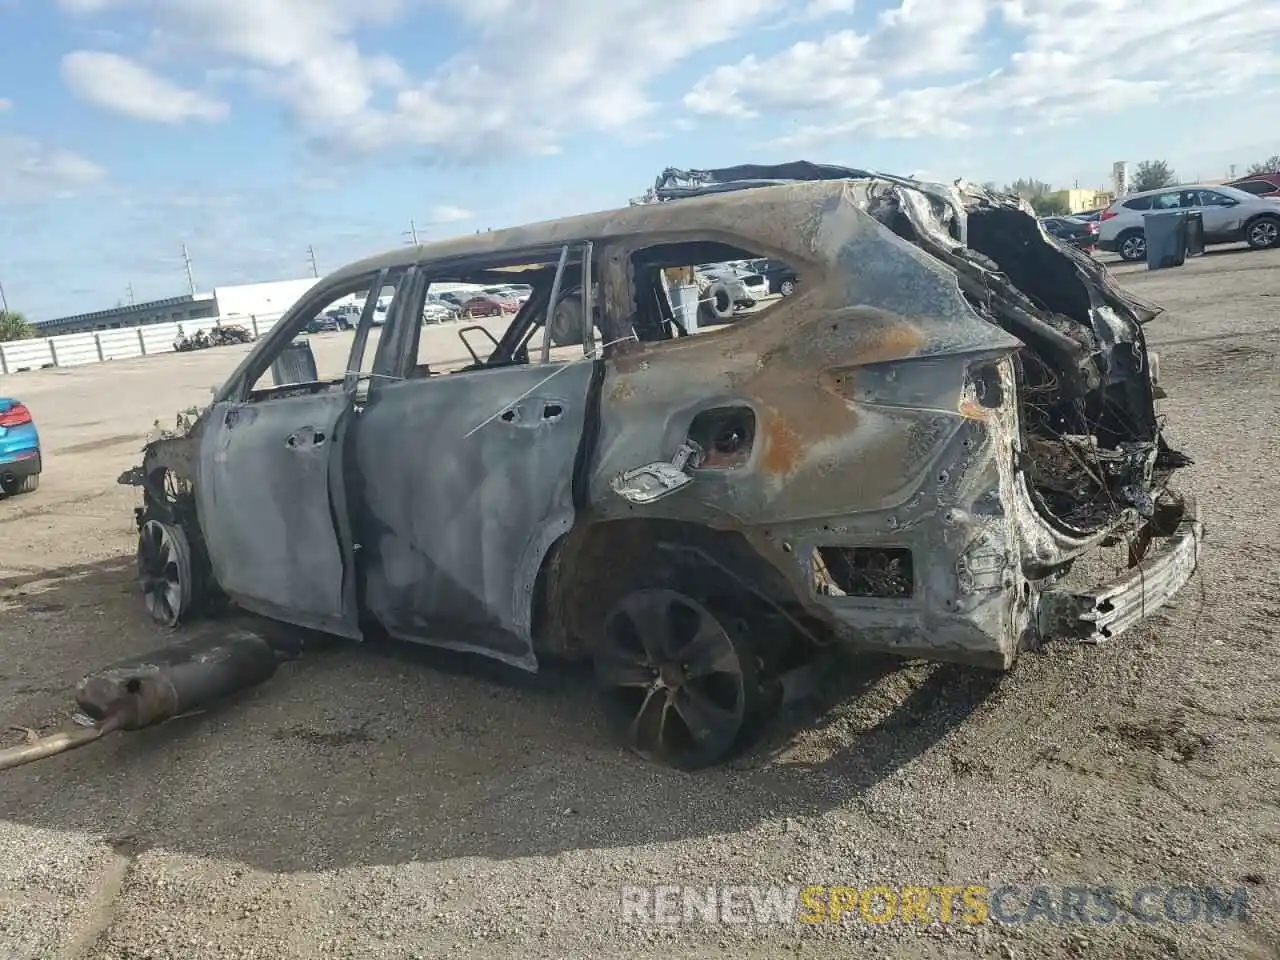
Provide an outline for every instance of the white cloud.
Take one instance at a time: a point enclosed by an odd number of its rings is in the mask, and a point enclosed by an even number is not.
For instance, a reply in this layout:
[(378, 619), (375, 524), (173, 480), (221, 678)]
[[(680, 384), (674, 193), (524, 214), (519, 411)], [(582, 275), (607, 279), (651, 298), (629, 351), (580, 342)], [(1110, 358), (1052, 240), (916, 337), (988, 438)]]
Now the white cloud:
[(831, 16), (853, 14), (855, 7), (855, 0), (809, 0), (796, 18), (803, 21), (819, 20)]
[[(689, 55), (751, 29), (761, 18), (786, 8), (788, 0), (615, 0), (607, 5), (591, 0), (413, 0), (59, 0), (65, 9), (82, 15), (108, 9), (131, 10), (145, 16), (153, 27), (154, 55), (201, 63), (226, 77), (248, 82), (262, 95), (283, 101), (308, 137), (337, 142), (352, 152), (374, 151), (394, 145), (416, 145), (434, 156), (465, 158), (515, 149), (544, 154), (555, 153), (562, 136), (585, 129), (631, 132), (655, 110), (647, 94), (649, 84)], [(388, 24), (429, 5), (437, 16), (455, 16), (471, 29), (476, 41), (423, 76), (412, 77), (406, 66), (357, 43), (360, 31), (371, 24)], [(697, 29), (676, 29), (691, 22)]]
[(0, 136), (0, 204), (26, 203), (73, 196), (104, 181), (106, 172), (95, 163), (71, 151), (50, 146), (29, 138), (16, 136)]
[(446, 205), (442, 205), (432, 208), (428, 222), (440, 224), (461, 222), (474, 219), (474, 213), (470, 210), (456, 206)]
[[(145, 61), (163, 72), (166, 61), (204, 69), (213, 83), (239, 85), (282, 104), (309, 142), (322, 142), (333, 160), (398, 147), (442, 161), (496, 157), (514, 151), (551, 156), (574, 133), (597, 130), (634, 144), (705, 119), (772, 116), (797, 145), (854, 133), (872, 137), (961, 136), (1075, 122), (1119, 109), (1241, 90), (1280, 70), (1280, 5), (1234, 0), (890, 0), (889, 10), (858, 3), (862, 28), (851, 30), (854, 0), (468, 0), (57, 0), (87, 27), (103, 11), (138, 15), (153, 39)], [(457, 21), (466, 40), (445, 60), (427, 65), (398, 61), (369, 44), (370, 28), (394, 25), (408, 32), (412, 18), (429, 16)], [(220, 102), (147, 73), (133, 75), (137, 91), (162, 89), (171, 96), (124, 96), (128, 85), (98, 85), (97, 98), (128, 101), (126, 112), (212, 117)], [(684, 89), (684, 118), (663, 115), (652, 97), (656, 83), (689, 62), (710, 63), (703, 76)], [(808, 31), (812, 36), (779, 52), (761, 52), (769, 26)], [(715, 47), (732, 39), (758, 51), (716, 66)]]
[(751, 54), (735, 65), (720, 67), (700, 80), (684, 98), (684, 104), (693, 113), (707, 115), (717, 114), (746, 118), (758, 115), (760, 108), (784, 112), (790, 109), (809, 109), (869, 101), (881, 91), (880, 80), (860, 67), (851, 68), (862, 63), (868, 38), (847, 29), (830, 35), (820, 42), (803, 41), (764, 61)]
[(228, 105), (197, 91), (185, 89), (153, 73), (145, 67), (123, 56), (107, 52), (75, 51), (62, 57), (61, 70), (63, 80), (76, 96), (99, 107), (140, 120), (175, 124), (190, 119), (213, 121), (226, 117)]
[[(903, 0), (900, 6), (882, 13), (866, 36), (845, 30), (797, 44), (769, 58), (752, 57), (708, 71), (685, 95), (684, 104), (692, 115), (744, 118), (763, 108), (786, 112), (796, 125), (777, 145), (814, 145), (852, 133), (887, 138), (933, 135), (951, 137), (1080, 121), (1131, 107), (1242, 91), (1263, 77), (1279, 77), (1280, 7), (1235, 0), (1030, 0)], [(1016, 45), (1008, 57), (994, 58), (984, 32), (997, 16)]]

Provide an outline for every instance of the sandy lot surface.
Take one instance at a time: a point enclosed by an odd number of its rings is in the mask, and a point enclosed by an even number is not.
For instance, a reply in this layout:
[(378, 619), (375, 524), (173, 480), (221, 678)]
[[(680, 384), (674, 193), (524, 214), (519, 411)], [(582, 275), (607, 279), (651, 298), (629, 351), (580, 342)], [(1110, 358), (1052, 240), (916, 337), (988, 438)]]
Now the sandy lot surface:
[[(1022, 658), (1009, 676), (883, 660), (853, 660), (816, 703), (786, 713), (759, 748), (722, 769), (686, 776), (648, 766), (619, 749), (599, 721), (585, 671), (523, 676), (468, 659), (394, 647), (328, 650), (287, 666), (268, 684), (217, 710), (0, 775), (0, 958), (427, 957), (759, 956), (1261, 958), (1280, 955), (1280, 671), (1276, 660), (1280, 594), (1280, 365), (1280, 254), (1227, 251), (1160, 273), (1119, 265), (1120, 281), (1169, 310), (1148, 329), (1160, 354), (1171, 441), (1197, 460), (1181, 481), (1199, 496), (1209, 538), (1201, 572), (1174, 603), (1110, 646), (1056, 645)], [(147, 621), (132, 580), (134, 492), (116, 485), (155, 420), (203, 401), (248, 348), (223, 349), (0, 379), (0, 391), (20, 395), (39, 417), (47, 468), (38, 493), (0, 502), (0, 722), (52, 728), (70, 713), (70, 689), (85, 670), (165, 642), (165, 632)], [(1249, 921), (1076, 924), (852, 923), (845, 925), (628, 925), (618, 898), (623, 884), (886, 885), (1243, 886), (1249, 891)], [(342, 336), (316, 337), (317, 351), (341, 364)]]

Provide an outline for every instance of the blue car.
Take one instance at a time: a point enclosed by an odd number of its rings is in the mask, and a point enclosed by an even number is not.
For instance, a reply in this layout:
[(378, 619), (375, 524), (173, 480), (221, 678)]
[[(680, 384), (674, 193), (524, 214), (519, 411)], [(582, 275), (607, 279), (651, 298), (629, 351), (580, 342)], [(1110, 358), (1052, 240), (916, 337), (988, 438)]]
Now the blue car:
[(28, 408), (16, 399), (0, 397), (0, 488), (6, 496), (34, 491), (38, 488), (42, 464), (39, 437), (33, 418)]

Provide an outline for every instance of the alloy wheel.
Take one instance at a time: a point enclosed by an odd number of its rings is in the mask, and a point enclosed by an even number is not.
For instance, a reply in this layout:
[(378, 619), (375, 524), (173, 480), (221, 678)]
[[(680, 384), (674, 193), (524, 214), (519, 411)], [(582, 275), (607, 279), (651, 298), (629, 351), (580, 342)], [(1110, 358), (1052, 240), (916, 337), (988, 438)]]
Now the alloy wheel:
[(188, 541), (181, 528), (152, 519), (145, 522), (140, 530), (136, 558), (139, 580), (148, 614), (158, 622), (171, 627), (177, 624), (190, 607), (192, 595), (192, 568)]
[(1146, 250), (1145, 237), (1141, 235), (1135, 235), (1125, 239), (1121, 246), (1121, 254), (1127, 260), (1136, 261), (1144, 258), (1146, 254)]
[(746, 652), (746, 645), (701, 603), (684, 594), (668, 589), (643, 589), (629, 594), (611, 611), (595, 653), (595, 674), (610, 719), (636, 754), (683, 769), (695, 769), (715, 763), (732, 751), (753, 713), (757, 692), (754, 662)]
[(1249, 236), (1249, 243), (1256, 248), (1269, 248), (1275, 246), (1280, 238), (1280, 228), (1274, 220), (1261, 220), (1250, 227)]

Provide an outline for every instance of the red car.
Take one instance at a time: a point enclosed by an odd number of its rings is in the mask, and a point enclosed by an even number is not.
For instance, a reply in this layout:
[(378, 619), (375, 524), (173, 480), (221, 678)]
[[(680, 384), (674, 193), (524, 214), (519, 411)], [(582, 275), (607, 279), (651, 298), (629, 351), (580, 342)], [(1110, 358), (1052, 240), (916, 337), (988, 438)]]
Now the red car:
[(1259, 197), (1271, 197), (1280, 198), (1280, 171), (1263, 173), (1246, 176), (1230, 182), (1228, 185)]
[(481, 317), (499, 317), (508, 312), (503, 302), (492, 296), (478, 296), (465, 301), (461, 306), (461, 315), (468, 318)]

